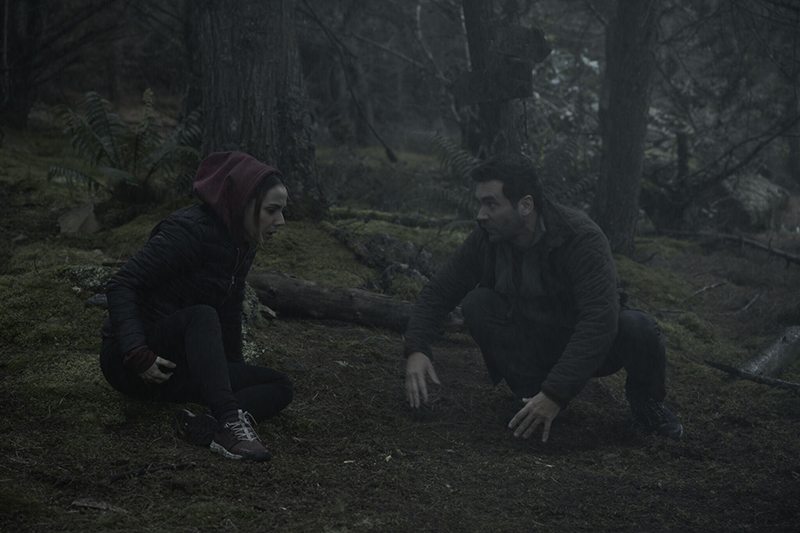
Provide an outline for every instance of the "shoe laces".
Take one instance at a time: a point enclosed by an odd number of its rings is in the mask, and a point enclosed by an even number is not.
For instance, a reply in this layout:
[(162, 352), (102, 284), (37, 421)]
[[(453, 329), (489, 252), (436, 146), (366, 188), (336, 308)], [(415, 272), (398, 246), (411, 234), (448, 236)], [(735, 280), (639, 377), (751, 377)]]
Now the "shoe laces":
[(255, 441), (261, 442), (259, 438), (252, 427), (255, 423), (254, 417), (248, 412), (240, 410), (238, 419), (227, 424), (228, 428), (232, 431), (238, 440), (244, 440), (252, 442)]

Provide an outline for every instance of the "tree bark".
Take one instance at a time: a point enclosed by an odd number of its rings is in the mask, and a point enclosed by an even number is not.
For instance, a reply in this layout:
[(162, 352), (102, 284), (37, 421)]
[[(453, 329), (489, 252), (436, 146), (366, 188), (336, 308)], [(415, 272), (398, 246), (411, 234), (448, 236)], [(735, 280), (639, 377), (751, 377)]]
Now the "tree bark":
[(742, 371), (767, 377), (778, 377), (783, 371), (800, 358), (800, 326), (793, 326), (785, 329), (777, 339), (766, 350), (747, 361), (739, 367)]
[[(363, 290), (340, 287), (293, 278), (281, 273), (268, 273), (251, 270), (246, 280), (254, 290), (260, 301), (274, 311), (291, 316), (301, 316), (322, 319), (332, 319), (350, 322), (372, 327), (383, 328), (401, 333), (405, 332), (413, 307), (411, 302), (399, 300), (391, 297)], [(459, 313), (452, 313), (443, 327), (447, 330), (459, 330), (464, 325)]]
[(200, 51), (203, 86), (203, 135), (202, 152), (206, 154), (217, 151), (238, 150), (246, 152), (260, 160), (282, 170), (294, 201), (293, 212), (300, 217), (311, 214), (319, 208), (322, 199), (315, 162), (315, 147), (312, 135), (292, 17), (292, 4), (290, 0), (209, 0), (203, 3), (200, 24)]
[[(788, 152), (786, 162), (786, 170), (792, 183), (796, 185), (800, 185), (800, 123), (795, 123), (793, 127), (788, 131), (785, 137), (788, 147)], [(796, 116), (800, 110), (798, 107), (798, 98), (793, 98), (785, 105), (787, 116)]]
[[(473, 152), (484, 156), (499, 152), (519, 152), (521, 148), (521, 140), (515, 124), (513, 106), (510, 101), (493, 101), (478, 104), (478, 125), (480, 132), (480, 142), (477, 151), (474, 146), (470, 147)], [(492, 1), (484, 0), (462, 0), (462, 4), (472, 72), (479, 72), (487, 70), (493, 64), (493, 59), (490, 53), (490, 28), (489, 23), (495, 19)]]
[(616, 13), (606, 31), (606, 67), (600, 103), (600, 120), (603, 143), (603, 171), (598, 185), (594, 208), (594, 217), (608, 237), (613, 252), (630, 256), (633, 252), (636, 222), (639, 216), (639, 197), (644, 155), (644, 146), (653, 73), (655, 65), (653, 56), (656, 40), (656, 28), (658, 0), (618, 0)]
[(41, 0), (1, 0), (2, 13), (1, 27), (2, 37), (0, 44), (2, 54), (0, 70), (2, 77), (0, 84), (0, 124), (17, 129), (24, 129), (27, 124), (27, 117), (37, 95), (38, 86), (35, 80), (35, 63), (42, 36), (46, 9)]

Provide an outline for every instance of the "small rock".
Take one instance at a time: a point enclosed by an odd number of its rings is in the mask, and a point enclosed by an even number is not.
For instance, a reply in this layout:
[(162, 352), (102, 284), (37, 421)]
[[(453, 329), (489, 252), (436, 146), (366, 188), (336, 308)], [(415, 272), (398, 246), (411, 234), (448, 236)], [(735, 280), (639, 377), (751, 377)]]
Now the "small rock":
[(61, 229), (61, 233), (77, 233), (90, 234), (100, 229), (94, 214), (94, 205), (90, 202), (78, 208), (69, 211), (61, 215), (58, 219), (58, 223)]

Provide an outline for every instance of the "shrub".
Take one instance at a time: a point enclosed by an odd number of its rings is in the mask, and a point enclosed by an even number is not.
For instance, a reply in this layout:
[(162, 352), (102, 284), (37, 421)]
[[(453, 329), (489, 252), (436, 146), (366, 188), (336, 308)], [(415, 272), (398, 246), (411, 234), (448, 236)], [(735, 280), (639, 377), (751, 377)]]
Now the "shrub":
[(63, 178), (70, 187), (85, 185), (91, 190), (106, 189), (114, 198), (128, 202), (148, 201), (158, 197), (157, 181), (161, 180), (160, 185), (177, 194), (189, 194), (193, 175), (200, 159), (200, 152), (195, 148), (201, 136), (199, 111), (193, 112), (167, 135), (162, 134), (165, 127), (154, 118), (154, 100), (152, 91), (148, 88), (143, 95), (143, 118), (135, 125), (128, 124), (118, 115), (109, 110), (110, 103), (94, 91), (87, 92), (77, 100), (75, 110), (62, 105), (56, 112), (56, 118), (63, 126), (63, 132), (71, 137), (70, 142), (75, 153), (86, 160), (99, 174), (98, 178), (70, 168), (54, 166), (48, 170), (48, 180)]

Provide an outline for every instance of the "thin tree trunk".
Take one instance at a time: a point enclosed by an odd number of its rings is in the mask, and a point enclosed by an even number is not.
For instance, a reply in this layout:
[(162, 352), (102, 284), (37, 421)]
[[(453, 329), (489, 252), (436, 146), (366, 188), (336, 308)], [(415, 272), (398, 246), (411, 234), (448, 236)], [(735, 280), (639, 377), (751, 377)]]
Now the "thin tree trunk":
[(654, 67), (653, 53), (656, 41), (656, 28), (658, 0), (619, 0), (615, 17), (611, 21), (606, 31), (606, 69), (601, 100), (600, 117), (604, 157), (603, 172), (599, 181), (594, 208), (594, 218), (605, 232), (610, 242), (612, 251), (630, 256), (633, 252), (636, 222), (639, 216), (639, 199), (651, 84)]

